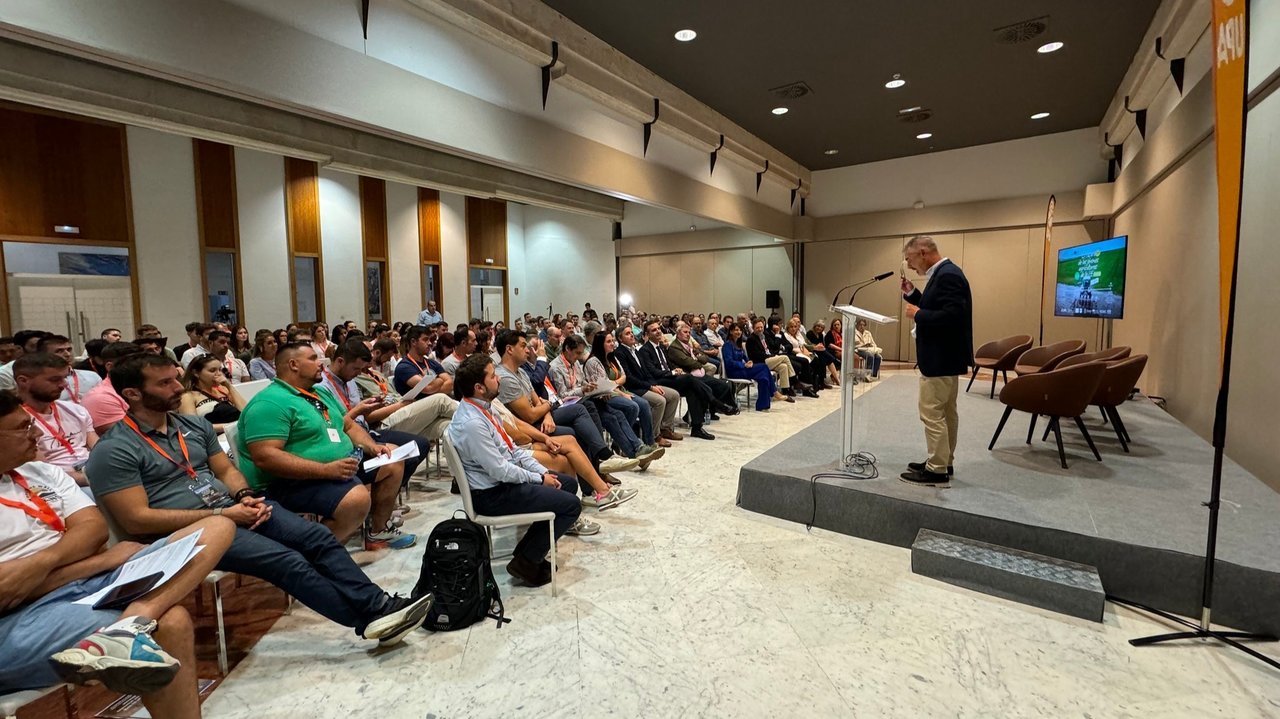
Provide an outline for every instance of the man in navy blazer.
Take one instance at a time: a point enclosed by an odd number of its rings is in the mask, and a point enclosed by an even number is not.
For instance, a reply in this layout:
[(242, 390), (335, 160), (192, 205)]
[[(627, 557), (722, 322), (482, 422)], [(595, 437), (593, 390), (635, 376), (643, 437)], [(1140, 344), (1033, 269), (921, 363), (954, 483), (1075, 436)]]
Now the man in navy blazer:
[(961, 268), (940, 254), (934, 239), (924, 235), (911, 238), (904, 247), (904, 256), (909, 267), (926, 278), (923, 291), (904, 277), (901, 282), (906, 316), (913, 320), (918, 368), (921, 374), (919, 393), (919, 415), (924, 426), (929, 455), (925, 462), (908, 462), (908, 471), (901, 475), (902, 481), (922, 486), (948, 487), (953, 468), (958, 429), (957, 407), (959, 376), (967, 373), (973, 361), (972, 330), (972, 298), (969, 284)]

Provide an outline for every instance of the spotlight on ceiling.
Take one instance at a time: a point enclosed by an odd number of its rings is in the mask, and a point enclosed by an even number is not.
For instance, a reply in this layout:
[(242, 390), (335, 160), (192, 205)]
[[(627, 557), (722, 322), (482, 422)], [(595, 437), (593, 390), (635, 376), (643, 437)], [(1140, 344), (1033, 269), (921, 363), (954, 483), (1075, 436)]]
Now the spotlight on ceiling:
[(824, 155), (826, 155), (830, 156), (835, 155), (839, 153), (839, 149), (829, 149), (824, 151)]
[(790, 111), (787, 107), (776, 107), (771, 110), (772, 114), (777, 115), (783, 115)]
[(1044, 44), (1037, 49), (1037, 52), (1041, 54), (1046, 54), (1054, 52), (1064, 47), (1064, 42), (1055, 41)]
[(1046, 118), (1050, 116), (1050, 112), (1037, 112), (1029, 117), (1034, 120), (1038, 120)]
[(681, 29), (675, 33), (674, 37), (679, 41), (684, 42), (688, 42), (694, 40), (697, 36), (697, 32), (691, 29)]
[(621, 293), (618, 298), (619, 305), (622, 307), (627, 307), (631, 306), (633, 302), (633, 298), (631, 294), (627, 293)]
[(899, 110), (898, 113), (900, 115), (911, 114), (909, 113), (917, 112), (923, 109), (923, 106), (915, 106), (911, 107), (905, 108)]
[(924, 132), (916, 135), (916, 139), (924, 140), (933, 137), (933, 133), (929, 132)]
[(895, 89), (900, 88), (906, 85), (906, 81), (902, 79), (900, 74), (894, 74), (891, 80), (885, 83), (885, 87), (889, 89)]

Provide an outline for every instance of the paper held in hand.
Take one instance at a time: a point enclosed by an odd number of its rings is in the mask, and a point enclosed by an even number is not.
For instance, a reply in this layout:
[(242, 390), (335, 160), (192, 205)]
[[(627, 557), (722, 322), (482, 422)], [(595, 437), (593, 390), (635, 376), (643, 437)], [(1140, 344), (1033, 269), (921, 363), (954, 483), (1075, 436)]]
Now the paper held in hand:
[(364, 470), (372, 470), (386, 465), (404, 461), (421, 455), (416, 442), (410, 442), (396, 448), (389, 456), (380, 455), (376, 457), (366, 460), (363, 464)]
[(93, 605), (118, 587), (125, 585), (152, 574), (162, 574), (152, 588), (161, 586), (175, 575), (197, 554), (205, 548), (197, 544), (203, 530), (199, 530), (176, 541), (168, 543), (141, 556), (136, 556), (121, 566), (114, 581), (108, 586), (95, 593), (73, 602), (76, 604)]
[(617, 387), (616, 383), (608, 379), (602, 379), (596, 383), (596, 388), (589, 392), (585, 392), (583, 396), (587, 398), (603, 395), (613, 392)]
[(408, 402), (413, 400), (426, 389), (430, 382), (424, 377), (422, 377), (417, 384), (416, 384), (401, 396), (402, 401)]

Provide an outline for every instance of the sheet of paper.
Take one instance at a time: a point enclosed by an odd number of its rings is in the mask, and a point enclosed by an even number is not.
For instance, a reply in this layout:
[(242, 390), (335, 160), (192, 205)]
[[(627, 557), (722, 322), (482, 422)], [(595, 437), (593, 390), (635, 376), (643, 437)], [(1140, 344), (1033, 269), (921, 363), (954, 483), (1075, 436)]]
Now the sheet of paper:
[(408, 459), (420, 456), (420, 451), (416, 442), (411, 442), (402, 445), (393, 450), (389, 457), (381, 455), (367, 460), (363, 463), (364, 469), (369, 470), (375, 469), (386, 465), (404, 461)]
[(197, 544), (203, 531), (199, 530), (177, 541), (168, 544), (143, 556), (134, 558), (122, 565), (115, 580), (110, 585), (95, 593), (74, 602), (76, 604), (93, 605), (117, 587), (156, 573), (163, 574), (155, 586), (161, 586), (179, 572), (203, 547)]
[(411, 401), (424, 391), (430, 383), (424, 377), (407, 392), (402, 395), (402, 400), (407, 401)]
[(617, 387), (616, 383), (608, 379), (603, 379), (598, 382), (595, 390), (585, 394), (584, 397), (593, 397), (610, 393), (614, 391)]

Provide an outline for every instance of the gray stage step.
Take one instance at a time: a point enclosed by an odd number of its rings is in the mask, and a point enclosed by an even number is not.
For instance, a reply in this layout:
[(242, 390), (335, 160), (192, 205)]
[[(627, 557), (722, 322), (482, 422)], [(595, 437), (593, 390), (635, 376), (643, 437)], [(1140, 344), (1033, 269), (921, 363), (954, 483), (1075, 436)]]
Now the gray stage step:
[(912, 547), (912, 572), (973, 590), (1081, 618), (1101, 622), (1103, 618), (1105, 595), (1098, 571), (1093, 567), (921, 528)]

